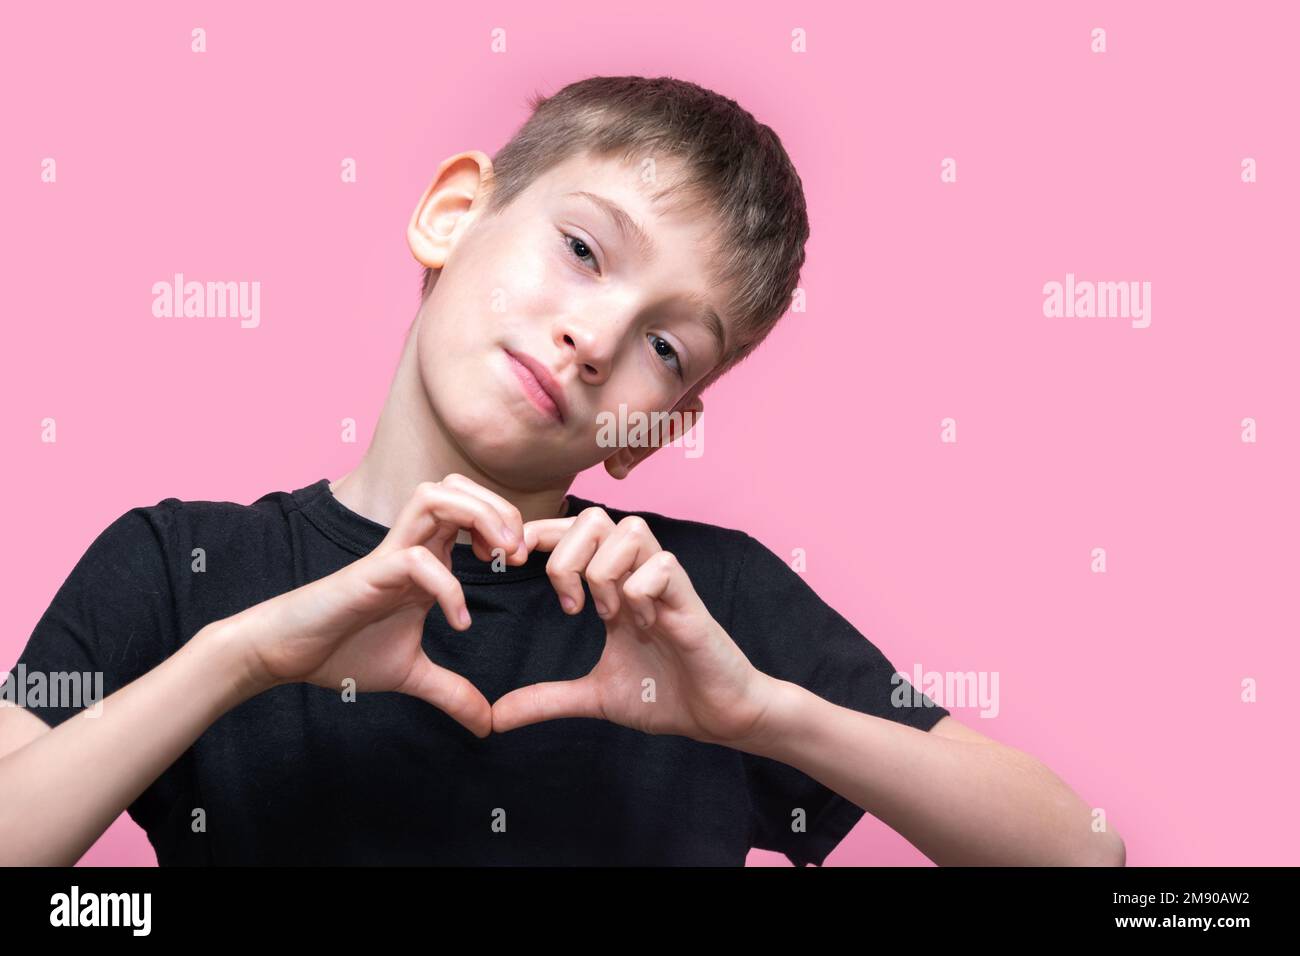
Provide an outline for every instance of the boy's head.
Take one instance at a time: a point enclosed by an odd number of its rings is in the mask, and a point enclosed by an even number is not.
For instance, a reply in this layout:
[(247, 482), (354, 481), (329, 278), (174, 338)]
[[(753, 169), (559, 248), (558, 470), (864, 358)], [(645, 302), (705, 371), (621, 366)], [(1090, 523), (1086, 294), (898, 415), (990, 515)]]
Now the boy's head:
[[(560, 485), (598, 461), (619, 478), (654, 448), (609, 448), (597, 442), (600, 412), (640, 414), (669, 411), (699, 414), (703, 390), (753, 350), (788, 309), (803, 263), (809, 230), (801, 181), (776, 135), (733, 101), (685, 81), (662, 77), (593, 77), (569, 85), (550, 98), (533, 97), (532, 116), (492, 160), (474, 150), (445, 159), (411, 218), (407, 241), (424, 268), (421, 309), (413, 326), (420, 373), (435, 416), (481, 471), (510, 487)], [(529, 397), (529, 376), (520, 366), (543, 366), (563, 408), (548, 417), (546, 396)]]

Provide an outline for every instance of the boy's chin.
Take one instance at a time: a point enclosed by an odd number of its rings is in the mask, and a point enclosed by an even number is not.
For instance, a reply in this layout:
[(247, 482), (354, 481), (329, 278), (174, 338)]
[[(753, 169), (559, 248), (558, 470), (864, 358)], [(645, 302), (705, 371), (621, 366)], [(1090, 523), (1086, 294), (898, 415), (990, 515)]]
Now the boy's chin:
[(516, 427), (502, 427), (494, 432), (490, 441), (485, 441), (483, 432), (457, 437), (460, 446), (482, 473), (492, 476), (504, 485), (517, 488), (527, 488), (540, 480), (549, 482), (559, 475), (576, 473), (582, 469), (581, 464), (568, 470), (564, 455), (555, 437), (538, 434), (527, 435), (527, 428)]

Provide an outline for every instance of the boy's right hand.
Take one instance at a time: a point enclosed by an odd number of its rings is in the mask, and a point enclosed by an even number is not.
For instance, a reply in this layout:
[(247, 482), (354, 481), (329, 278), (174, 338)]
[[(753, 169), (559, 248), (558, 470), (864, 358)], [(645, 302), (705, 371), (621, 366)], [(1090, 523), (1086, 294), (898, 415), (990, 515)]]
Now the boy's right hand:
[(421, 648), (425, 619), (436, 602), (454, 631), (465, 631), (471, 625), (462, 589), (450, 570), (452, 549), (461, 528), (470, 531), (474, 553), (483, 561), (492, 561), (497, 547), (510, 565), (522, 565), (529, 556), (520, 512), (509, 502), (465, 477), (453, 474), (438, 482), (423, 482), (417, 488), (383, 541), (369, 554), (334, 573), (256, 605), (211, 626), (227, 637), (244, 643), (249, 669), (263, 688), (302, 681), (341, 691), (345, 679), (353, 678), (357, 692), (396, 691), (426, 700), (481, 738), (492, 732), (491, 706), (481, 692), (464, 677), (433, 663)]

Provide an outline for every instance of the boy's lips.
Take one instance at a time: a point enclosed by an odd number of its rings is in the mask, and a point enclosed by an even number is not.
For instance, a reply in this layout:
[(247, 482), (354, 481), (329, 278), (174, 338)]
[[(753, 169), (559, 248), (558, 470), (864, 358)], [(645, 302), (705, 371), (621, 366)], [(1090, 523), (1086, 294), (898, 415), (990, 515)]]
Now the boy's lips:
[(535, 406), (561, 423), (566, 420), (568, 412), (567, 403), (563, 389), (542, 363), (525, 353), (503, 349), (507, 356), (514, 372), (524, 389), (525, 393)]

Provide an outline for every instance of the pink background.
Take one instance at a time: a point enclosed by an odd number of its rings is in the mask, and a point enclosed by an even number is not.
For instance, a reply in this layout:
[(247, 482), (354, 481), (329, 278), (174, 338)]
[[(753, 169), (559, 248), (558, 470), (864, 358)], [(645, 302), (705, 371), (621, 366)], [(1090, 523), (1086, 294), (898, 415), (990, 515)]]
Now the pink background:
[[(3, 402), (8, 542), (0, 667), (9, 668), (56, 589), (96, 534), (125, 509), (169, 497), (242, 501), (345, 473), (364, 451), (417, 300), (419, 269), (404, 243), (407, 218), (442, 157), (469, 147), (494, 153), (525, 118), (525, 97), (591, 74), (676, 74), (734, 97), (779, 133), (803, 177), (810, 209), (805, 313), (792, 313), (754, 357), (706, 395), (704, 456), (668, 449), (619, 486), (600, 471), (582, 475), (572, 490), (588, 498), (746, 529), (783, 555), (804, 547), (809, 582), (909, 675), (913, 669), (999, 673), (1000, 714), (952, 707), (959, 720), (1045, 761), (1125, 836), (1130, 864), (1296, 864), (1295, 747), (1283, 677), (1296, 673), (1297, 257), (1296, 6), (1277, 4), (910, 5), (855, 12), (822, 4), (750, 3), (723, 12), (694, 2), (604, 6), (587, 3), (401, 4), (25, 4), (0, 36), (6, 115), (0, 162), (7, 302)], [(261, 282), (261, 327), (241, 330), (238, 319), (154, 319), (151, 286), (179, 271), (194, 279)], [(1070, 272), (1082, 279), (1152, 282), (1152, 321), (1044, 318), (1042, 285)], [(929, 864), (904, 840), (868, 815), (828, 864)], [(82, 862), (154, 864), (145, 835), (124, 814)], [(340, 442), (340, 419), (358, 419), (358, 443)], [(192, 27), (207, 28), (208, 53), (190, 53)], [(340, 182), (342, 158), (357, 158), (359, 183)], [(489, 52), (492, 28), (507, 29), (508, 53)], [(1090, 572), (1092, 548), (1107, 548), (1109, 572)], [(57, 419), (57, 445), (39, 441), (43, 417)], [(39, 181), (44, 157), (58, 160), (58, 184)], [(1258, 183), (1240, 181), (1242, 158), (1257, 159)], [(958, 182), (940, 182), (942, 158), (957, 159)], [(1107, 53), (1089, 51), (1094, 26), (1107, 29)], [(1244, 677), (1258, 681), (1258, 703), (1240, 702)], [(957, 420), (958, 443), (939, 442), (945, 417)], [(1246, 416), (1258, 421), (1258, 443), (1239, 440)], [(794, 27), (807, 30), (807, 53), (790, 52)], [(784, 865), (784, 857), (755, 850), (750, 863)]]

